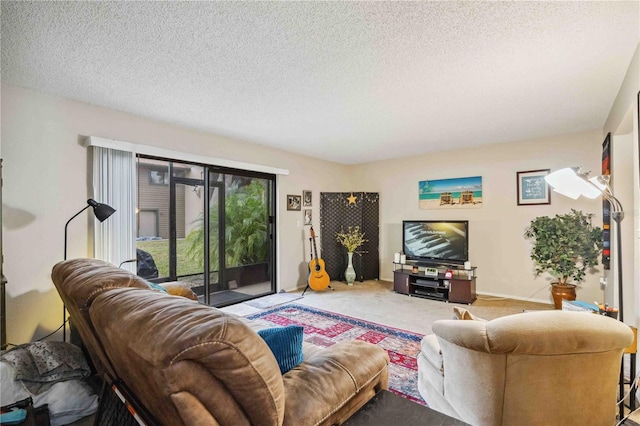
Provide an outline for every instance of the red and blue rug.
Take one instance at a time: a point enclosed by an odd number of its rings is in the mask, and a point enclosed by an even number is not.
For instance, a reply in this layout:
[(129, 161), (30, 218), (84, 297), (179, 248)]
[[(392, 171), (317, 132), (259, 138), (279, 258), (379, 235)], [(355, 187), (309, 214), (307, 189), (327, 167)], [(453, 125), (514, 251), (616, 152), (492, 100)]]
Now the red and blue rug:
[(377, 345), (386, 351), (390, 357), (389, 376), (389, 387), (390, 391), (406, 398), (424, 405), (425, 403), (418, 391), (418, 378), (417, 357), (420, 350), (420, 342), (423, 335), (386, 326), (326, 311), (294, 304), (287, 304), (256, 314), (248, 316), (248, 319), (259, 321), (269, 326), (299, 325), (304, 327), (304, 342), (318, 346), (327, 347), (344, 340), (362, 340)]

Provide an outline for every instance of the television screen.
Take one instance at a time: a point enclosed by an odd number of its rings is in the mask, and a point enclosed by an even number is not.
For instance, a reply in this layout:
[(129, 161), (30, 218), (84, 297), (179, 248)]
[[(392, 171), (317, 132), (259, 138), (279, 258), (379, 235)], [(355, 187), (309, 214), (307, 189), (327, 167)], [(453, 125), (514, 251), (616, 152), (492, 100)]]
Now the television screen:
[(461, 264), (468, 260), (468, 221), (440, 221), (416, 220), (414, 221), (403, 221), (403, 249), (407, 259), (419, 262), (434, 263), (444, 263)]

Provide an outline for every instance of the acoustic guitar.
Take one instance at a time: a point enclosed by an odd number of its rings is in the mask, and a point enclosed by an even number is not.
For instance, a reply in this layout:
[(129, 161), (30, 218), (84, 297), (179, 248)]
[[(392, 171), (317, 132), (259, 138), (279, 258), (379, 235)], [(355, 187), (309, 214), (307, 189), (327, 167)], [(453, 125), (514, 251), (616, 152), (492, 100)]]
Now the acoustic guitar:
[(310, 236), (313, 242), (313, 249), (312, 258), (309, 263), (309, 272), (310, 270), (308, 281), (309, 287), (315, 291), (325, 290), (330, 285), (330, 278), (325, 269), (325, 264), (324, 260), (318, 257), (318, 255), (315, 238), (316, 236), (312, 226), (310, 229)]

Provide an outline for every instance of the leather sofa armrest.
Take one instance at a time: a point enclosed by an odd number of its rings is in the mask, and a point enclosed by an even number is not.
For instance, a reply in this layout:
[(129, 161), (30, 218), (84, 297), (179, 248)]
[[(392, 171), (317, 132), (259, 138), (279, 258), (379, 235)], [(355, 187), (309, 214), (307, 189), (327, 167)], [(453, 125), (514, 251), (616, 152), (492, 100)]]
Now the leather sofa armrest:
[[(283, 375), (285, 391), (285, 425), (304, 424), (325, 424), (336, 411), (350, 404), (358, 405), (350, 411), (355, 411), (378, 390), (388, 388), (388, 369), (389, 357), (383, 349), (364, 341), (342, 341), (311, 356), (298, 366)], [(360, 392), (372, 389), (376, 390), (363, 399), (356, 397)], [(347, 411), (352, 407), (346, 407)]]

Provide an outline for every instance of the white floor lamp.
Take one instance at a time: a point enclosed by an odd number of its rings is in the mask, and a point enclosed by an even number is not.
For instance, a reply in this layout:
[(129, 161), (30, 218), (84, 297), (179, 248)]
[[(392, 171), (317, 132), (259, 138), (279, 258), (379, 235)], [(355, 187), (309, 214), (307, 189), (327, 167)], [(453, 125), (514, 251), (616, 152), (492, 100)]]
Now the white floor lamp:
[[(579, 167), (561, 169), (546, 176), (545, 180), (556, 192), (574, 199), (583, 196), (592, 199), (603, 197), (610, 203), (610, 216), (616, 223), (616, 238), (618, 286), (618, 319), (623, 323), (623, 288), (622, 265), (621, 222), (624, 217), (624, 211), (621, 203), (614, 195), (609, 183), (610, 176), (596, 176), (589, 178), (589, 172), (583, 173)], [(624, 373), (624, 359), (622, 357), (619, 384), (619, 394), (622, 401), (619, 404), (619, 419), (622, 423), (624, 416), (624, 403), (623, 399), (625, 382)], [(632, 380), (630, 384), (632, 390), (635, 384)], [(635, 371), (631, 371), (630, 376), (635, 376)], [(635, 397), (635, 392), (631, 392), (631, 398)], [(632, 360), (632, 368), (636, 362)]]
[(544, 177), (547, 183), (557, 192), (573, 199), (583, 196), (592, 199), (603, 197), (610, 203), (610, 215), (616, 224), (616, 238), (618, 285), (618, 305), (619, 314), (618, 319), (623, 322), (623, 289), (622, 266), (621, 222), (624, 217), (624, 212), (620, 201), (613, 195), (613, 191), (609, 185), (609, 176), (596, 176), (589, 178), (589, 172), (583, 173), (579, 167), (560, 169)]

